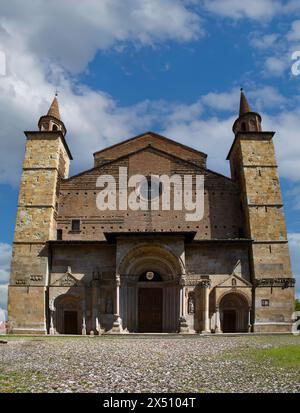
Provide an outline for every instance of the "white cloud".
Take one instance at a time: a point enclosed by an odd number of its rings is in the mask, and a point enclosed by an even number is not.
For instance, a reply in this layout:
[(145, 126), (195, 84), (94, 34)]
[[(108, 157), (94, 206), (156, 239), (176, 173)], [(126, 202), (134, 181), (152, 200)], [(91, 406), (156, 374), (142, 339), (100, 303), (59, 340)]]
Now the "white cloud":
[(4, 243), (0, 243), (0, 285), (3, 284), (7, 284), (9, 279), (10, 260), (11, 258), (11, 245)]
[(279, 57), (275, 56), (271, 56), (265, 59), (265, 66), (264, 68), (267, 73), (271, 75), (276, 77), (280, 77), (283, 75), (287, 68), (291, 66), (291, 61), (287, 58), (281, 56)]
[(289, 233), (288, 235), (290, 252), (292, 261), (292, 269), (294, 278), (296, 278), (296, 293), (298, 298), (300, 298), (300, 245), (300, 233)]
[(278, 41), (279, 35), (278, 33), (262, 34), (264, 33), (262, 33), (255, 32), (250, 34), (250, 45), (255, 48), (263, 50), (268, 50), (272, 47), (275, 46), (277, 41)]
[(223, 120), (213, 117), (205, 120), (197, 119), (187, 122), (182, 122), (180, 118), (180, 111), (177, 121), (175, 112), (172, 120), (161, 133), (178, 141), (195, 148), (208, 154), (208, 167), (224, 174), (229, 174), (229, 166), (226, 157), (233, 139), (231, 131), (234, 119), (234, 116)]
[[(277, 109), (286, 102), (286, 98), (279, 93), (278, 90), (273, 87), (269, 86), (265, 86), (255, 89), (251, 89), (247, 90), (247, 97), (251, 103), (252, 108), (257, 111), (259, 110), (268, 109), (276, 107)], [(202, 96), (201, 100), (203, 104), (215, 110), (220, 112), (227, 111), (238, 114), (240, 95), (237, 88), (233, 88), (230, 92), (211, 92), (206, 95)]]
[(0, 322), (2, 317), (3, 320), (5, 313), (6, 315), (7, 301), (7, 284), (8, 286), (10, 268), (11, 252), (12, 252), (11, 245), (4, 243), (0, 243)]
[[(120, 139), (125, 138), (149, 128), (153, 114), (148, 112), (149, 102), (144, 102), (131, 107), (121, 107), (109, 96), (101, 92), (82, 87), (68, 75), (68, 71), (76, 73), (85, 69), (97, 52), (114, 47), (124, 48), (129, 43), (138, 46), (153, 45), (169, 40), (182, 42), (197, 39), (203, 32), (199, 16), (188, 7), (194, 1), (168, 0), (125, 0), (121, 2), (117, 0), (88, 0), (83, 3), (79, 2), (54, 0), (46, 3), (40, 0), (26, 4), (18, 0), (13, 0), (8, 3), (1, 3), (0, 32), (0, 50), (5, 53), (7, 64), (7, 76), (0, 76), (0, 115), (1, 119), (0, 142), (0, 181), (16, 185), (19, 178), (24, 150), (25, 137), (22, 130), (34, 130), (40, 116), (46, 113), (51, 98), (57, 87), (61, 92), (61, 112), (69, 132), (67, 138), (75, 159), (80, 160), (76, 165), (78, 169), (84, 169), (91, 166), (91, 153)], [(87, 150), (82, 151), (83, 141)]]
[(0, 322), (2, 321), (6, 321), (7, 319), (7, 311), (3, 309), (0, 308)]
[[(281, 77), (290, 73), (293, 63), (292, 58), (292, 54), (296, 51), (300, 50), (300, 20), (296, 20), (291, 23), (289, 31), (284, 29), (284, 27), (273, 26), (279, 30), (279, 33), (269, 33), (263, 34), (263, 32), (258, 32), (256, 31), (249, 34), (249, 44), (253, 47), (254, 51), (259, 53), (259, 58), (263, 63), (263, 69), (262, 74), (268, 77)], [(289, 13), (294, 12), (293, 15), (299, 15), (300, 11), (300, 5), (297, 1), (297, 5), (290, 1), (289, 5), (283, 6), (282, 13)]]
[(282, 3), (277, 0), (253, 0), (249, 1), (233, 0), (204, 0), (203, 4), (206, 9), (211, 12), (218, 15), (234, 19), (238, 19), (247, 18), (255, 20), (262, 20), (260, 21), (268, 20), (272, 18), (278, 13), (282, 10)]
[(6, 285), (0, 285), (0, 322), (1, 320), (1, 314), (4, 315), (6, 314), (7, 308), (7, 298), (8, 286)]
[(212, 92), (202, 97), (202, 102), (209, 107), (218, 111), (230, 111), (230, 112), (234, 110), (237, 112), (238, 111), (239, 101), (239, 95), (237, 87), (236, 89), (232, 89), (230, 92), (226, 92), (218, 93)]
[(45, 64), (49, 62), (58, 64), (70, 71), (82, 71), (99, 50), (105, 50), (115, 46), (123, 47), (125, 42), (130, 42), (138, 46), (143, 45), (151, 45), (168, 40), (183, 41), (194, 40), (203, 34), (200, 17), (188, 7), (191, 1), (169, 0), (86, 0), (82, 2), (70, 0), (54, 0), (47, 2), (40, 0), (33, 2), (25, 2), (18, 0), (12, 0), (8, 3), (1, 5), (1, 20), (2, 26), (10, 34), (18, 32), (20, 36), (27, 39), (29, 49), (43, 60)]
[(280, 175), (285, 178), (295, 181), (300, 181), (300, 140), (298, 139), (300, 127), (300, 109), (298, 108), (289, 111), (283, 112), (273, 116), (263, 115), (264, 123), (264, 130), (272, 130), (276, 131), (274, 140), (277, 157), (280, 169)]
[(265, 86), (252, 90), (246, 93), (252, 103), (253, 102), (252, 106), (254, 110), (258, 111), (265, 110), (269, 110), (276, 107), (277, 111), (281, 108), (283, 110), (288, 100), (281, 94), (279, 92), (276, 88), (269, 86)]
[[(67, 75), (66, 68), (74, 72), (84, 68), (97, 51), (124, 42), (151, 44), (169, 39), (180, 41), (187, 41), (195, 38), (201, 34), (201, 23), (197, 15), (187, 7), (195, 1), (163, 0), (146, 0), (142, 2), (135, 0), (97, 2), (92, 0), (69, 7), (69, 0), (60, 3), (57, 9), (58, 0), (45, 3), (37, 0), (33, 13), (32, 4), (12, 0), (9, 4), (1, 5), (0, 32), (0, 47), (7, 55), (7, 76), (0, 78), (0, 115), (2, 122), (0, 132), (0, 181), (17, 185), (24, 151), (25, 138), (22, 131), (35, 129), (39, 116), (47, 112), (49, 101), (57, 85), (61, 93), (61, 112), (68, 131), (67, 138), (74, 157), (72, 173), (88, 168), (92, 165), (92, 153), (110, 144), (148, 129), (154, 124), (160, 123), (163, 130), (173, 132), (174, 139), (179, 136), (197, 146), (200, 139), (190, 140), (190, 134), (195, 136), (197, 127), (203, 128), (210, 141), (204, 140), (205, 150), (214, 149), (214, 144), (222, 138), (216, 135), (222, 131), (226, 143), (231, 130), (230, 120), (220, 120), (216, 117), (205, 121), (201, 119), (205, 107), (219, 111), (238, 112), (238, 92), (234, 89), (225, 93), (209, 93), (190, 105), (186, 105), (163, 102), (143, 102), (130, 107), (120, 107), (113, 98), (101, 92), (79, 86)], [(283, 98), (272, 88), (266, 87), (252, 94), (258, 109), (264, 108), (267, 103), (271, 107), (284, 103)], [(227, 168), (218, 160), (215, 167), (220, 167), (224, 172)], [(53, 32), (53, 21), (55, 21), (55, 35), (50, 36), (49, 31)], [(216, 160), (225, 154), (225, 150), (219, 155), (214, 155)], [(36, 16), (34, 25), (30, 24), (33, 14)], [(82, 152), (83, 143), (86, 148)]]
[(300, 20), (297, 20), (293, 22), (291, 26), (291, 30), (287, 33), (287, 39), (290, 41), (299, 41), (300, 39)]
[[(286, 195), (290, 201), (292, 204), (293, 202), (293, 209), (296, 210), (300, 210), (300, 185), (296, 185), (298, 184), (294, 185), (289, 189), (287, 190)], [(299, 223), (300, 221), (300, 216), (299, 218)]]

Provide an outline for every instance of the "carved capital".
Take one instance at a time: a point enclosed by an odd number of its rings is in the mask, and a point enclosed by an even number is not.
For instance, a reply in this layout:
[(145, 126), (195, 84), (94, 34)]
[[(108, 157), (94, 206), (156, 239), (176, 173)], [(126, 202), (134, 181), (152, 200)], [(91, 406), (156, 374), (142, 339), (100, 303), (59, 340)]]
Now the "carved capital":
[(121, 283), (120, 275), (118, 274), (117, 274), (115, 279), (115, 283), (117, 287), (120, 287)]
[(211, 280), (207, 279), (202, 279), (204, 280), (200, 280), (198, 284), (200, 286), (203, 288), (210, 288), (211, 286)]
[(186, 284), (186, 278), (185, 277), (181, 277), (179, 281), (179, 285), (182, 287), (184, 287)]

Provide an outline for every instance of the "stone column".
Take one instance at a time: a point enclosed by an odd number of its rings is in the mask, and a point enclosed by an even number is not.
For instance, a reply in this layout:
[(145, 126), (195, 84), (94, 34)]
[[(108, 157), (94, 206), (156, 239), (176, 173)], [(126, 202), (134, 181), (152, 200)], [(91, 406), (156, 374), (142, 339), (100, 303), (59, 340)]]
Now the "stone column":
[(96, 330), (98, 335), (101, 335), (101, 326), (99, 321), (99, 317), (97, 316), (96, 316), (95, 325), (95, 330)]
[(251, 308), (249, 308), (248, 311), (248, 332), (251, 332)]
[(56, 332), (54, 327), (53, 316), (54, 311), (52, 310), (50, 310), (50, 335), (55, 335)]
[(84, 297), (82, 301), (81, 300), (82, 317), (82, 324), (81, 333), (82, 335), (86, 335), (87, 334), (86, 327), (86, 302), (85, 295), (86, 297), (85, 290), (84, 288)]
[(112, 331), (114, 333), (121, 333), (122, 329), (122, 324), (120, 316), (120, 276), (118, 273), (116, 276), (115, 289), (115, 293), (114, 312), (114, 319)]
[(83, 313), (82, 322), (82, 335), (86, 335), (87, 334), (86, 329), (86, 320), (85, 313)]
[(56, 309), (54, 303), (54, 298), (52, 298), (49, 303), (49, 309), (50, 323), (49, 334), (52, 335), (53, 335), (57, 334), (56, 327), (57, 320), (56, 319), (54, 324), (54, 320), (55, 314)]
[(189, 332), (189, 328), (186, 319), (186, 301), (185, 296), (186, 292), (185, 285), (185, 278), (182, 277), (180, 280), (180, 287), (179, 291), (180, 297), (179, 295), (180, 301), (180, 309), (179, 328), (179, 332), (182, 333), (187, 333)]
[(209, 320), (209, 301), (210, 285), (210, 281), (208, 278), (207, 280), (203, 280), (202, 279), (201, 284), (203, 288), (204, 296), (204, 301), (203, 320), (203, 329), (202, 333), (206, 334), (212, 332), (210, 331)]
[(93, 279), (92, 282), (92, 326), (90, 334), (97, 334), (96, 321), (96, 319), (98, 315), (98, 298), (99, 282), (97, 279)]
[(221, 329), (220, 316), (219, 307), (216, 307), (215, 320), (215, 333), (218, 333), (222, 332)]

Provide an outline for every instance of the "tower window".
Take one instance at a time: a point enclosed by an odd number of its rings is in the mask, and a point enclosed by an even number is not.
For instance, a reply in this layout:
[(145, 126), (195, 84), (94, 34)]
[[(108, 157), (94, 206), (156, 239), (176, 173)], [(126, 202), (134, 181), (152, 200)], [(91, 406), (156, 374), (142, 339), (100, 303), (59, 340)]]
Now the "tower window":
[(62, 240), (62, 238), (63, 230), (61, 229), (57, 229), (57, 240)]
[(244, 233), (243, 228), (240, 227), (239, 230), (239, 238), (244, 238)]
[(76, 219), (73, 219), (71, 225), (72, 231), (77, 232), (81, 231), (80, 230), (80, 220)]
[(57, 131), (58, 130), (58, 126), (55, 124), (53, 124), (52, 129), (53, 131)]
[(247, 123), (243, 122), (241, 124), (241, 129), (242, 131), (246, 131), (246, 124)]

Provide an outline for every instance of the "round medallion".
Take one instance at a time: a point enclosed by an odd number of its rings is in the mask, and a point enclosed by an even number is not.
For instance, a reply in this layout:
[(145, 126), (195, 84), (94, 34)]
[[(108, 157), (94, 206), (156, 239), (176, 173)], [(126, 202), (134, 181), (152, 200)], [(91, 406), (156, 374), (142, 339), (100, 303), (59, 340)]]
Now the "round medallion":
[(154, 277), (154, 272), (150, 271), (146, 273), (146, 276), (147, 280), (151, 281)]

